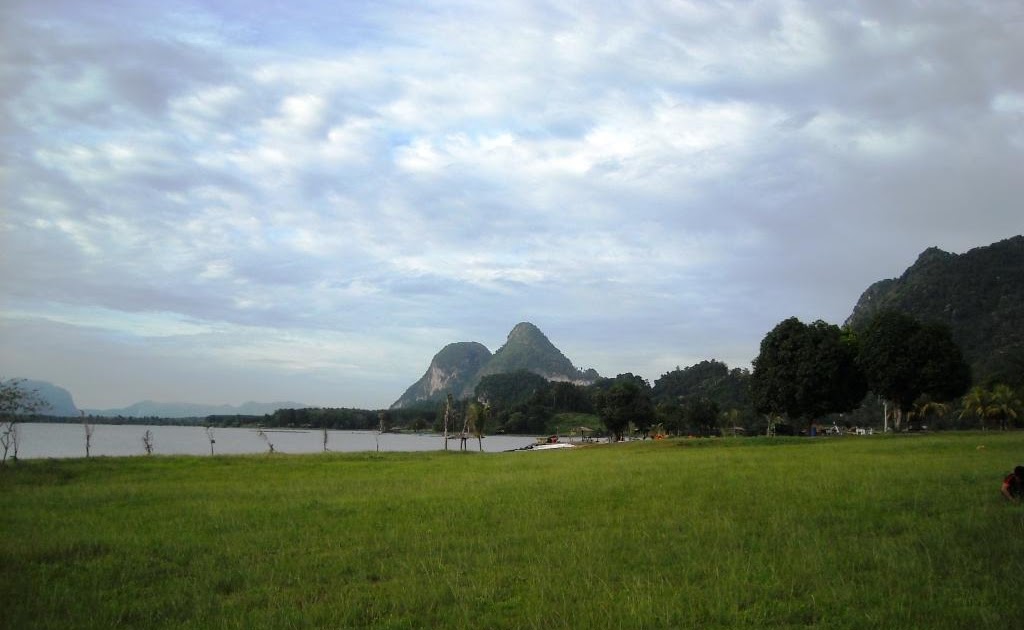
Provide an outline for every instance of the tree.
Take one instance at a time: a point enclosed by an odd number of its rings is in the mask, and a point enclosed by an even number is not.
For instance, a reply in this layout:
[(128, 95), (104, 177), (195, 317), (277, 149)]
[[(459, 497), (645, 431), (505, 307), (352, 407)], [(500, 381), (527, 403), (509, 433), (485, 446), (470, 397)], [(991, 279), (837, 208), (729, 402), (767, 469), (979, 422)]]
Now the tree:
[(560, 381), (558, 382), (549, 382), (548, 386), (552, 410), (556, 412), (589, 413), (593, 411), (592, 402), (585, 387), (574, 383)]
[(13, 454), (13, 459), (17, 460), (18, 450), (18, 437), (17, 424), (23, 416), (35, 414), (49, 406), (38, 395), (34, 390), (30, 391), (24, 389), (22, 379), (12, 379), (5, 381), (0, 380), (0, 449), (2, 449), (2, 458), (0, 464), (5, 464), (9, 453)]
[(477, 385), (474, 391), (474, 399), (497, 408), (509, 408), (528, 402), (535, 394), (546, 390), (548, 382), (544, 377), (529, 371), (521, 370), (516, 372), (497, 374), (491, 374), (483, 377)]
[(723, 431), (723, 435), (737, 435), (737, 429), (743, 429), (737, 425), (740, 417), (740, 411), (736, 409), (731, 409), (720, 412), (719, 416), (720, 420), (719, 421)]
[(664, 374), (654, 382), (652, 390), (652, 398), (657, 402), (668, 400), (679, 400), (694, 395), (709, 395), (709, 391), (729, 376), (729, 369), (726, 364), (715, 360), (706, 360), (686, 368), (677, 367), (673, 370)]
[(997, 384), (992, 389), (992, 395), (988, 413), (988, 417), (999, 422), (1000, 430), (1007, 430), (1011, 421), (1018, 419), (1018, 411), (1021, 407), (1022, 403), (1010, 387), (1004, 384)]
[(657, 404), (656, 409), (656, 420), (671, 434), (681, 434), (684, 430), (684, 414), (682, 406), (677, 401), (667, 401)]
[(720, 416), (720, 408), (718, 404), (706, 397), (693, 396), (686, 399), (682, 406), (684, 423), (689, 426), (692, 432), (702, 436), (715, 436)]
[(979, 420), (981, 429), (986, 429), (988, 420), (998, 421), (1001, 429), (1007, 429), (1010, 420), (1018, 418), (1018, 410), (1021, 406), (1021, 402), (1010, 388), (1004, 384), (997, 384), (990, 390), (980, 386), (973, 387), (962, 400), (962, 409), (960, 417), (973, 416)]
[[(260, 438), (264, 440), (268, 448), (268, 453), (272, 454), (275, 452), (275, 448), (269, 437), (263, 429), (262, 427), (257, 427), (257, 434)], [(213, 454), (212, 451), (212, 441), (211, 444), (211, 454)]]
[(392, 426), (392, 419), (389, 411), (384, 410), (378, 413), (378, 430), (375, 436), (376, 450), (378, 453), (380, 450), (380, 445), (379, 441), (382, 434), (391, 430)]
[(659, 410), (659, 419), (665, 422), (667, 430), (677, 433), (687, 430), (686, 421), (690, 423), (689, 432), (705, 434), (718, 422), (694, 422), (692, 418), (684, 421), (684, 409), (693, 410), (693, 400), (714, 402), (719, 409), (735, 411), (730, 422), (737, 426), (749, 425), (757, 420), (750, 401), (749, 390), (750, 371), (743, 369), (730, 369), (725, 363), (715, 360), (706, 360), (685, 368), (678, 367), (664, 374), (654, 382), (651, 394), (652, 399)]
[(482, 440), (484, 436), (485, 428), (489, 415), (490, 407), (478, 402), (471, 402), (468, 406), (466, 412), (466, 424), (467, 432), (477, 438), (479, 451), (482, 451)]
[(212, 426), (205, 426), (205, 432), (210, 444), (210, 448), (211, 456), (215, 455), (214, 454), (214, 446), (216, 441), (214, 434), (214, 430)]
[(857, 339), (849, 332), (820, 320), (808, 325), (793, 316), (780, 323), (762, 339), (759, 356), (754, 360), (750, 383), (750, 391), (754, 406), (759, 413), (774, 414), (785, 414), (791, 421), (802, 420), (809, 422), (818, 416), (855, 409), (863, 399), (866, 392), (865, 379), (857, 364)]
[(468, 451), (468, 438), (471, 430), (476, 430), (470, 427), (475, 422), (475, 418), (470, 415), (473, 410), (472, 402), (464, 407), (463, 418), (463, 425), (460, 434), (460, 451)]
[(912, 409), (916, 400), (925, 393), (936, 402), (949, 401), (963, 394), (970, 385), (970, 369), (946, 326), (939, 324), (923, 324), (908, 315), (891, 311), (884, 311), (875, 316), (860, 335), (860, 348), (858, 362), (866, 377), (869, 389), (886, 400), (886, 405), (893, 408), (895, 430), (901, 430), (903, 416)]
[(455, 412), (454, 407), (454, 400), (452, 395), (449, 391), (446, 396), (446, 403), (444, 408), (443, 425), (443, 431), (444, 449), (448, 451), (448, 435), (449, 427), (454, 420), (454, 416)]
[(82, 412), (82, 424), (84, 432), (85, 444), (86, 458), (90, 458), (91, 448), (91, 440), (96, 426), (87, 419), (84, 412)]
[(949, 406), (947, 403), (934, 401), (927, 396), (923, 396), (915, 402), (912, 410), (907, 414), (907, 418), (908, 423), (916, 422), (922, 425), (931, 418), (938, 420), (944, 418), (949, 411)]
[(650, 396), (650, 387), (642, 377), (627, 373), (618, 375), (607, 390), (599, 390), (595, 395), (595, 406), (606, 427), (612, 435), (615, 441), (621, 440), (631, 422), (640, 430), (646, 432), (655, 421), (655, 411)]

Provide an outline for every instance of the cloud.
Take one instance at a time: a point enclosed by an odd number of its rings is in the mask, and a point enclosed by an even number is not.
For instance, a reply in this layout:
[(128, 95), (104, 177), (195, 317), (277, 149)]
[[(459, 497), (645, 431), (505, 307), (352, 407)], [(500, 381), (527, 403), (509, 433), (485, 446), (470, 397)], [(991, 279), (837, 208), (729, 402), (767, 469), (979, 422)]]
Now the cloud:
[[(123, 341), (196, 388), (179, 367), (192, 358), (212, 367), (205, 376), (242, 392), (241, 373), (262, 384), (279, 377), (321, 403), (337, 393), (384, 406), (422, 372), (434, 351), (451, 341), (476, 339), (496, 347), (516, 321), (535, 320), (572, 359), (606, 373), (637, 371), (653, 380), (673, 366), (712, 357), (743, 365), (753, 357), (762, 334), (787, 315), (842, 321), (868, 283), (898, 274), (928, 245), (963, 251), (1019, 232), (1021, 129), (1024, 44), (1012, 28), (1023, 16), (1016, 2), (918, 7), (878, 2), (841, 6), (781, 0), (755, 3), (507, 4), (216, 3), (122, 4), (101, 12), (76, 2), (10, 2), (0, 9), (3, 148), (0, 287), (6, 298), (8, 336), (59, 325), (64, 336), (95, 351), (79, 368), (123, 354)], [(154, 322), (194, 322), (204, 333), (173, 335), (174, 352), (145, 332)], [(109, 400), (109, 386), (53, 367), (65, 379)], [(61, 360), (53, 347), (31, 363), (44, 373)], [(361, 373), (373, 376), (373, 386), (343, 389)], [(140, 375), (131, 386), (158, 398)], [(18, 361), (7, 359), (0, 368), (19, 371)]]

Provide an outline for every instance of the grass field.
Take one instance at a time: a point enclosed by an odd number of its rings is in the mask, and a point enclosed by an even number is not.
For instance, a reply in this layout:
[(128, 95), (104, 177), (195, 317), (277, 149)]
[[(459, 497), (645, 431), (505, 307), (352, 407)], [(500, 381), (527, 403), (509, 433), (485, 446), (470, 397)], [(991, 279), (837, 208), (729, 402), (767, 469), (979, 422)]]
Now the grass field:
[(532, 453), (445, 453), (219, 457), (165, 457), (21, 462), (0, 470), (0, 593), (3, 628), (558, 628), (797, 627), (860, 628), (1021, 628), (1024, 618), (1024, 506), (1007, 504), (997, 492), (1003, 474), (1024, 460), (1024, 432), (900, 437), (797, 439), (673, 440)]

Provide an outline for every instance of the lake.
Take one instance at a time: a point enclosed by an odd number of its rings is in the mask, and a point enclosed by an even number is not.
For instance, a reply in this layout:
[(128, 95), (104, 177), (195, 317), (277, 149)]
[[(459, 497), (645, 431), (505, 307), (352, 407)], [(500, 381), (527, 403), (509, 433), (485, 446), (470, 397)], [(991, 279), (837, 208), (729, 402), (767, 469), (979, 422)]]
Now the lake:
[[(95, 424), (91, 440), (90, 456), (135, 456), (146, 454), (142, 438), (148, 429), (152, 433), (153, 455), (209, 455), (211, 446), (205, 428), (197, 426), (164, 426)], [(268, 452), (271, 443), (277, 453), (314, 453), (323, 451), (323, 432), (319, 430), (263, 429), (263, 437), (255, 428), (213, 428), (214, 454), (251, 454)], [(18, 423), (19, 459), (85, 457), (85, 432), (82, 424)], [(378, 450), (408, 452), (444, 450), (444, 440), (440, 434), (378, 433), (374, 431), (330, 431), (328, 433), (327, 449), (336, 452), (361, 452)], [(485, 436), (483, 443), (484, 452), (500, 452), (524, 447), (537, 441), (533, 436)], [(448, 440), (448, 450), (459, 450), (460, 440)], [(471, 451), (478, 451), (477, 439), (469, 438), (467, 445)]]

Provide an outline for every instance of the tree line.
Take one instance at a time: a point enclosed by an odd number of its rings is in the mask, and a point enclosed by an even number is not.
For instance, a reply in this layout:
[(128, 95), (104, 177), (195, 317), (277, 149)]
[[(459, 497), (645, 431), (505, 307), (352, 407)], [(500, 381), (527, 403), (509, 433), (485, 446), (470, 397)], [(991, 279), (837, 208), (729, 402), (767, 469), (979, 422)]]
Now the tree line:
[[(473, 433), (548, 434), (578, 433), (619, 439), (630, 434), (642, 436), (748, 434), (812, 432), (817, 426), (870, 426), (899, 431), (920, 429), (1013, 428), (1021, 425), (1022, 391), (1000, 382), (973, 383), (969, 367), (946, 325), (922, 322), (900, 312), (884, 311), (856, 329), (817, 321), (807, 324), (792, 316), (781, 322), (765, 335), (751, 369), (731, 368), (721, 361), (709, 360), (667, 372), (651, 384), (641, 376), (625, 373), (587, 385), (550, 380), (529, 371), (485, 375), (467, 399), (426, 402), (393, 411), (338, 408), (281, 409), (264, 416), (211, 416), (184, 421), (153, 418), (67, 418), (63, 421), (195, 424), (210, 426), (267, 426), (329, 430), (438, 431), (472, 426)], [(17, 422), (39, 417), (45, 407), (33, 392), (24, 391), (17, 381), (0, 382), (0, 455), (17, 449)]]
[(807, 324), (794, 317), (782, 321), (765, 336), (751, 370), (730, 367), (715, 359), (667, 372), (653, 383), (629, 372), (588, 385), (549, 381), (527, 371), (485, 376), (465, 405), (472, 401), (488, 406), (491, 432), (542, 434), (573, 430), (566, 420), (589, 424), (588, 428), (616, 439), (627, 436), (754, 434), (812, 432), (819, 427), (876, 427), (887, 430), (1010, 428), (1020, 425), (1021, 393), (1003, 382), (973, 383), (970, 368), (946, 325), (920, 321), (899, 312), (882, 311), (857, 329), (817, 321)]

